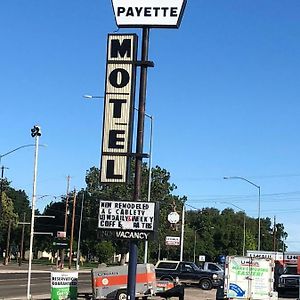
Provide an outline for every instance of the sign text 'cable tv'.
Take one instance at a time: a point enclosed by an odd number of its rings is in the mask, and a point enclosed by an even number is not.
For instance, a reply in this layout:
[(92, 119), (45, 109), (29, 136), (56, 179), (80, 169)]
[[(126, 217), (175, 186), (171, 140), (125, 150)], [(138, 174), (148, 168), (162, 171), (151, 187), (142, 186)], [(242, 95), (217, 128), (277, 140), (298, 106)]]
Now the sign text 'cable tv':
[(116, 231), (116, 237), (127, 239), (149, 239), (150, 233), (153, 233), (156, 229), (156, 223), (157, 221), (155, 217), (156, 206), (156, 202), (146, 202), (114, 201), (100, 200), (99, 213), (99, 217), (98, 228), (102, 230), (111, 230)]
[(114, 35), (108, 35), (107, 56), (106, 82), (105, 95), (103, 130), (100, 180), (103, 183), (123, 183), (127, 182), (129, 170), (129, 160), (131, 153), (132, 144), (134, 99), (136, 75), (137, 43), (137, 35), (133, 34), (116, 34)]

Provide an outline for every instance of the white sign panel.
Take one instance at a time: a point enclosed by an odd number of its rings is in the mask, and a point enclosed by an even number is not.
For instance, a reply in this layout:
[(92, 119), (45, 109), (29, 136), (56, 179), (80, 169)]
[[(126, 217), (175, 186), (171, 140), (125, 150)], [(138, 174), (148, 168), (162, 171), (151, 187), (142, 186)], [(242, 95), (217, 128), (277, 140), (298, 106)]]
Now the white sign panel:
[(199, 255), (199, 259), (198, 257), (199, 262), (205, 262), (206, 258), (205, 255)]
[(169, 223), (174, 224), (178, 223), (180, 218), (179, 214), (176, 212), (171, 212), (168, 216), (167, 218), (169, 222)]
[(275, 260), (273, 261), (282, 261), (283, 259), (283, 254), (282, 252), (266, 251), (251, 250), (247, 250), (247, 256), (254, 258), (271, 258)]
[(135, 84), (135, 80), (136, 68), (134, 63), (137, 57), (137, 36), (134, 34), (125, 34), (120, 35), (108, 35), (106, 83), (105, 98), (102, 147), (100, 182), (105, 183), (123, 183), (127, 182), (129, 170), (129, 160), (131, 152), (133, 123), (133, 111)]
[(66, 238), (66, 232), (64, 231), (57, 231), (57, 237), (60, 238)]
[(166, 236), (165, 240), (165, 244), (167, 245), (176, 246), (180, 245), (180, 237), (176, 237)]
[(155, 203), (151, 202), (139, 202), (117, 201), (107, 201), (101, 200), (99, 210), (99, 219), (98, 228), (106, 230), (116, 230), (133, 231), (154, 232), (154, 225)]
[(162, 27), (177, 28), (179, 27), (186, 3), (186, 0), (112, 0), (113, 7), (117, 25), (119, 27), (141, 27), (145, 26), (152, 27)]

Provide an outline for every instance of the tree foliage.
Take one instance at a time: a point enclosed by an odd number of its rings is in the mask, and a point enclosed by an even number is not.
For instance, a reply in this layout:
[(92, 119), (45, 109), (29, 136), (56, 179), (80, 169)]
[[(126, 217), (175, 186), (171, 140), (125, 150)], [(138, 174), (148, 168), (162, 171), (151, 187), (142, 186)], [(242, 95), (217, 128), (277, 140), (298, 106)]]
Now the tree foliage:
[[(166, 236), (181, 237), (182, 214), (185, 207), (184, 246), (184, 259), (189, 260), (197, 259), (201, 255), (205, 255), (207, 260), (216, 260), (219, 255), (239, 255), (243, 254), (244, 236), (244, 221), (245, 223), (245, 250), (253, 250), (257, 249), (258, 220), (248, 216), (242, 211), (235, 211), (231, 208), (227, 208), (221, 211), (213, 207), (208, 207), (200, 209), (190, 209), (187, 198), (176, 196), (176, 185), (170, 181), (170, 173), (165, 169), (158, 166), (151, 169), (151, 201), (159, 204), (159, 225), (153, 239), (149, 241), (148, 249), (149, 261), (154, 262), (162, 258), (179, 259), (180, 253), (180, 246), (167, 246), (165, 242)], [(111, 185), (99, 183), (99, 168), (93, 167), (86, 172), (86, 187), (77, 193), (75, 208), (74, 244), (73, 248), (76, 252), (80, 222), (82, 221), (80, 252), (88, 259), (96, 259), (100, 262), (109, 262), (114, 253), (121, 254), (123, 261), (129, 248), (129, 242), (101, 233), (98, 228), (99, 200), (127, 200), (132, 201), (134, 189), (134, 172), (131, 170), (129, 184), (119, 184)], [(11, 238), (13, 247), (20, 247), (21, 226), (18, 226), (18, 220), (23, 220), (25, 212), (25, 221), (30, 221), (30, 208), (28, 198), (25, 192), (21, 190), (14, 190), (6, 180), (3, 183), (4, 189), (2, 197), (3, 213), (0, 223), (1, 228), (0, 247), (4, 249), (6, 238), (8, 221), (13, 219), (13, 229)], [(66, 197), (62, 197), (54, 202), (49, 203), (45, 208), (43, 214), (55, 216), (55, 219), (37, 218), (35, 223), (36, 231), (51, 232), (55, 237), (58, 231), (64, 231), (65, 213), (66, 209), (70, 212), (67, 216), (67, 238), (71, 235), (72, 216), (74, 201), (74, 192), (70, 192), (67, 203)], [(283, 224), (277, 224), (274, 231), (271, 218), (261, 218), (261, 250), (276, 251), (286, 250), (285, 240), (287, 236)], [(44, 235), (35, 237), (35, 249), (44, 250), (55, 252), (56, 249), (53, 244), (53, 237)], [(148, 201), (148, 189), (149, 171), (147, 165), (143, 163), (142, 170), (141, 201)], [(167, 221), (168, 214), (175, 211), (181, 216), (178, 224), (172, 225)], [(144, 261), (144, 242), (140, 242), (138, 252), (140, 262)], [(25, 247), (28, 250), (29, 242), (29, 226), (26, 226)], [(81, 220), (80, 213), (83, 202), (83, 216)]]

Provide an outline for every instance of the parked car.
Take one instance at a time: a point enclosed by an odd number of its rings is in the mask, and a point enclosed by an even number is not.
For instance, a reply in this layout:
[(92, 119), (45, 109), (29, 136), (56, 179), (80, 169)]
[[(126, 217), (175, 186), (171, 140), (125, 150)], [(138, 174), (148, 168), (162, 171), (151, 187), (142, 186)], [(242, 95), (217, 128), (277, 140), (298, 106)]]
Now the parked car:
[(156, 277), (161, 280), (178, 281), (183, 284), (195, 284), (204, 290), (209, 290), (220, 285), (222, 281), (218, 274), (210, 271), (206, 271), (199, 268), (196, 264), (192, 262), (182, 261), (178, 261), (162, 260), (157, 263), (155, 267)]

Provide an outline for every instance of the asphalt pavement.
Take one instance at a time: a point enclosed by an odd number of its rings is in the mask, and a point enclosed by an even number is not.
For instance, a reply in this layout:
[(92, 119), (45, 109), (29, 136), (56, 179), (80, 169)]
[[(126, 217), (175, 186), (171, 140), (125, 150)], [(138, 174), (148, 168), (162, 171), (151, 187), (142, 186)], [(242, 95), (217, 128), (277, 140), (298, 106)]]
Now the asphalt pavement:
[[(23, 263), (20, 267), (16, 262), (11, 262), (7, 265), (0, 264), (0, 299), (21, 300), (26, 299), (28, 280), (28, 263)], [(55, 271), (59, 272), (64, 271), (77, 271), (75, 270), (66, 268), (62, 270), (55, 267), (57, 266), (50, 265), (32, 264), (31, 279), (31, 292), (33, 300), (47, 300), (51, 298), (50, 273)], [(78, 299), (90, 299), (91, 293), (92, 292), (90, 276), (90, 269), (82, 269), (78, 271), (79, 273), (79, 285), (78, 289), (79, 295)]]
[[(0, 300), (26, 300), (26, 296), (28, 271), (28, 264), (25, 263), (20, 266), (14, 262), (12, 262), (7, 265), (0, 264)], [(31, 288), (33, 300), (51, 300), (50, 273), (55, 271), (60, 272), (61, 270), (52, 265), (32, 264), (32, 284)], [(91, 299), (91, 293), (92, 291), (90, 277), (90, 269), (79, 269), (78, 290), (78, 299)], [(191, 287), (187, 287), (185, 290), (185, 300), (205, 299), (206, 300), (216, 300), (216, 290), (214, 289), (210, 291), (204, 291), (199, 288)], [(284, 298), (280, 296), (279, 300), (290, 299), (296, 299), (297, 295), (285, 295)], [(152, 297), (152, 300), (160, 300), (163, 298), (156, 297)], [(62, 271), (76, 271), (66, 268)], [(176, 300), (179, 298), (171, 298)]]

